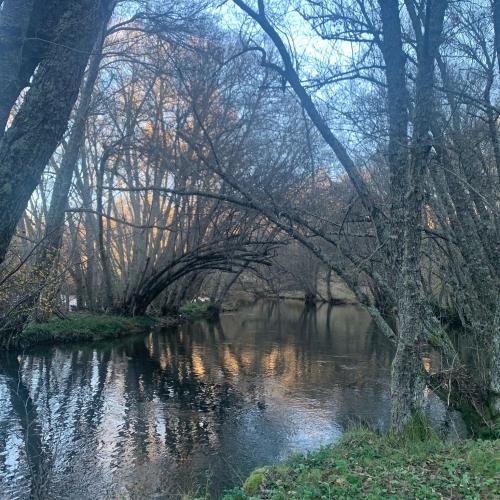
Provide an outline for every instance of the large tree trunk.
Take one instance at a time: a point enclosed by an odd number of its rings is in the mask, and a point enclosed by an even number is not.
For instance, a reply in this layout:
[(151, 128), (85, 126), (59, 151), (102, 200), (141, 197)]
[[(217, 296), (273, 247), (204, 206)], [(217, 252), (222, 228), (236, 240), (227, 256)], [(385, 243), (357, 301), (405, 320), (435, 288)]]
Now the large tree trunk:
[(108, 0), (75, 0), (68, 3), (58, 22), (53, 42), (38, 66), (29, 89), (10, 127), (3, 136), (0, 142), (0, 263), (4, 260), (8, 246), (20, 219), (48, 161), (56, 148), (67, 127), (70, 114), (77, 97), (86, 64), (98, 33)]
[(24, 88), (29, 86), (29, 81), (38, 65), (47, 53), (56, 39), (57, 33), (56, 29), (63, 13), (67, 10), (70, 0), (4, 0), (0, 14), (0, 139), (2, 138), (11, 111), (17, 99)]
[(495, 47), (497, 54), (497, 61), (499, 68), (500, 72), (500, 0), (493, 0), (493, 19), (494, 23), (495, 43)]
[(402, 277), (400, 298), (398, 302), (398, 340), (396, 353), (392, 367), (391, 393), (392, 411), (391, 415), (392, 425), (397, 431), (401, 431), (408, 422), (414, 412), (419, 409), (423, 390), (422, 375), (422, 345), (425, 340), (424, 335), (425, 322), (423, 293), (421, 279), (421, 253), (425, 178), (432, 145), (430, 133), (434, 114), (433, 88), (434, 84), (434, 64), (440, 42), (446, 7), (446, 0), (427, 0), (424, 29), (418, 51), (418, 66), (416, 82), (416, 93), (410, 166), (405, 196), (405, 215), (404, 219)]
[[(493, 322), (493, 336), (491, 358), (489, 369), (489, 373), (490, 407), (495, 418), (500, 415), (500, 304), (500, 297), (497, 293), (497, 302), (494, 321)], [(497, 61), (500, 72), (500, 0), (493, 0), (493, 14), (495, 38), (495, 45), (497, 56)], [(494, 134), (496, 139), (497, 130), (489, 132)]]
[(27, 33), (34, 2), (34, 0), (6, 0), (2, 8), (0, 19), (0, 135), (0, 139), (3, 134), (12, 106), (18, 94), (20, 84), (18, 77), (22, 63), (23, 43)]
[[(408, 125), (409, 119), (408, 110), (409, 106), (405, 64), (406, 58), (403, 48), (402, 33), (399, 15), (399, 5), (397, 0), (379, 0), (383, 32), (383, 39), (380, 44), (386, 67), (387, 97), (387, 110), (389, 122), (389, 139), (387, 160), (389, 165), (390, 179), (391, 224), (389, 229), (388, 239), (389, 243), (386, 248), (387, 256), (387, 275), (393, 275), (396, 282), (401, 278), (401, 272), (403, 248), (401, 244), (404, 228), (404, 211), (405, 201), (404, 196), (407, 189), (409, 152), (408, 141)], [(399, 289), (399, 282), (395, 287)]]

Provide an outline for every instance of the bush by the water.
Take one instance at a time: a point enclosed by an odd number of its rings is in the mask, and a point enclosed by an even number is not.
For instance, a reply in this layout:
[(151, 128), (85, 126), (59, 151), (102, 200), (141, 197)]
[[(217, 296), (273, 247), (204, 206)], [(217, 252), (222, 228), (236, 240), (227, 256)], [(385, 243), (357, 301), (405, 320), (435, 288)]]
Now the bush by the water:
[(215, 318), (219, 315), (220, 310), (217, 306), (212, 303), (208, 302), (191, 302), (183, 305), (180, 309), (181, 314), (188, 319)]
[(224, 500), (273, 499), (277, 500), (300, 499), (433, 499), (444, 498), (491, 499), (500, 497), (499, 474), (500, 440), (460, 440), (444, 442), (430, 432), (427, 436), (417, 435), (408, 435), (397, 437), (390, 434), (383, 436), (366, 429), (359, 429), (346, 434), (338, 443), (304, 455), (297, 455), (280, 464), (257, 469), (248, 477), (242, 488), (233, 489), (225, 494)]
[(32, 323), (26, 326), (23, 331), (12, 340), (15, 346), (22, 348), (37, 344), (57, 342), (68, 342), (80, 340), (100, 340), (116, 338), (125, 335), (142, 332), (154, 324), (154, 319), (146, 316), (128, 317), (101, 314), (83, 313), (73, 313), (64, 318), (54, 318), (44, 323)]

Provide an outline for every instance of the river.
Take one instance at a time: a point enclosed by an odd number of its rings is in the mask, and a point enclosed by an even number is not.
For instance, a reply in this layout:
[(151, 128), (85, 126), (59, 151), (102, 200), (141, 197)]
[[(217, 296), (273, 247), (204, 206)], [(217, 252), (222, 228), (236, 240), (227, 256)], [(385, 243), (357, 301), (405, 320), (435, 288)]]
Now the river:
[[(219, 323), (203, 321), (108, 342), (40, 348), (22, 354), (2, 353), (0, 372), (0, 499), (48, 498), (55, 499), (141, 498), (179, 498), (183, 493), (217, 496), (225, 489), (238, 484), (257, 466), (278, 461), (293, 452), (311, 450), (338, 439), (349, 425), (362, 421), (384, 430), (389, 424), (389, 382), (392, 347), (372, 325), (366, 313), (356, 306), (322, 307), (308, 311), (299, 301), (262, 301), (235, 312), (222, 314)], [(432, 394), (426, 394), (427, 413), (435, 426), (450, 432), (463, 433), (460, 421)], [(435, 363), (431, 356), (425, 362)]]

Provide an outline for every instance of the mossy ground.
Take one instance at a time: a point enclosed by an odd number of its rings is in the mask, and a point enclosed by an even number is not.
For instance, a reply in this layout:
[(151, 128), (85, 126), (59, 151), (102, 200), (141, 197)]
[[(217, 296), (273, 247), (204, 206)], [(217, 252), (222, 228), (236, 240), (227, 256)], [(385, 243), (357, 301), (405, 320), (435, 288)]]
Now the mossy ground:
[(216, 318), (220, 311), (219, 307), (209, 302), (202, 303), (192, 302), (184, 304), (185, 305), (181, 306), (180, 311), (181, 315), (187, 319)]
[(396, 437), (390, 434), (383, 436), (366, 429), (357, 429), (346, 434), (338, 443), (305, 455), (297, 455), (278, 465), (260, 468), (252, 473), (241, 488), (234, 489), (224, 494), (224, 500), (275, 499), (395, 499), (435, 499), (444, 498), (491, 499), (500, 497), (500, 440), (465, 440), (444, 442), (431, 433), (424, 436), (419, 432), (415, 436), (412, 430), (404, 436)]
[(72, 313), (64, 318), (54, 318), (44, 323), (32, 323), (26, 326), (13, 340), (14, 347), (24, 348), (40, 344), (112, 339), (131, 334), (144, 332), (155, 323), (154, 319), (148, 316), (128, 317), (102, 314), (82, 313)]

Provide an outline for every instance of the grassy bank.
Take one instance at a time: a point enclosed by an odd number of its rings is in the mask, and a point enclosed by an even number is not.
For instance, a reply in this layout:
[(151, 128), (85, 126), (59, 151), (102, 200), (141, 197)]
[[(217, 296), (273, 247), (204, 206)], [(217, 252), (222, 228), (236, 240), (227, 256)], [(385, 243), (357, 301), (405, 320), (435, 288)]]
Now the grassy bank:
[(171, 326), (183, 320), (192, 321), (205, 318), (214, 318), (218, 316), (220, 310), (211, 303), (187, 303), (180, 309), (181, 317), (173, 316), (155, 319), (149, 316), (142, 316), (130, 317), (115, 315), (78, 312), (68, 314), (65, 318), (54, 317), (45, 323), (32, 323), (26, 326), (23, 331), (15, 335), (9, 342), (8, 347), (13, 348), (26, 348), (41, 344), (62, 343), (81, 341), (109, 340), (129, 335), (146, 332), (149, 328), (156, 324), (167, 326)]
[(12, 340), (12, 346), (22, 348), (40, 344), (112, 339), (136, 333), (144, 332), (154, 324), (155, 320), (149, 316), (127, 317), (101, 314), (83, 313), (71, 313), (65, 318), (53, 318), (47, 322), (30, 324)]
[(219, 307), (211, 303), (190, 303), (192, 302), (184, 304), (179, 311), (183, 318), (190, 320), (203, 319), (209, 319), (218, 317), (220, 311)]
[(489, 498), (500, 498), (499, 474), (500, 440), (492, 441), (470, 440), (443, 442), (433, 435), (397, 438), (390, 435), (380, 436), (370, 430), (362, 429), (349, 432), (336, 444), (308, 454), (295, 456), (280, 464), (255, 470), (245, 482), (243, 487), (226, 492), (223, 500), (272, 499), (375, 499), (386, 499)]

